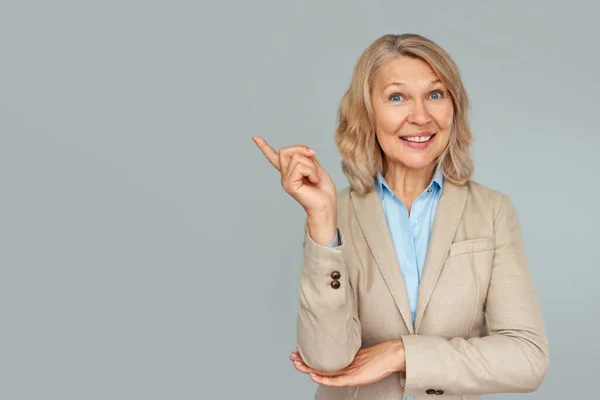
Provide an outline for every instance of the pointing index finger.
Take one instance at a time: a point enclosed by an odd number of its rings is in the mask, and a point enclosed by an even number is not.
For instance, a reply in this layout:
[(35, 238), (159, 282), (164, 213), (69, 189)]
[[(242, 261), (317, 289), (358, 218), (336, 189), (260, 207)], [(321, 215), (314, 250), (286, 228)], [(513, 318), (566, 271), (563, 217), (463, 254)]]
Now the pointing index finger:
[(280, 170), (279, 157), (277, 152), (269, 145), (267, 143), (262, 137), (258, 136), (253, 136), (252, 138), (253, 140), (267, 159), (277, 170)]

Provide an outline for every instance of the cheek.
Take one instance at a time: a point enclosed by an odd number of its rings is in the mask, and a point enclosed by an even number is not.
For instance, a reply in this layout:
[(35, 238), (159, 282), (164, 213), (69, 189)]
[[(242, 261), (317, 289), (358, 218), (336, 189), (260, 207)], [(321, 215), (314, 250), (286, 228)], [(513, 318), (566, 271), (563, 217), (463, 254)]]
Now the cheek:
[(375, 120), (377, 129), (381, 134), (386, 135), (396, 135), (396, 134), (403, 124), (406, 118), (406, 116), (400, 110), (386, 109), (377, 110), (380, 111), (375, 114)]
[(452, 109), (448, 114), (446, 118), (446, 122), (445, 127), (447, 129), (451, 129), (453, 122), (453, 114)]
[(449, 107), (438, 110), (436, 117), (436, 122), (438, 125), (440, 129), (446, 130), (450, 130), (452, 126), (453, 120), (453, 108)]

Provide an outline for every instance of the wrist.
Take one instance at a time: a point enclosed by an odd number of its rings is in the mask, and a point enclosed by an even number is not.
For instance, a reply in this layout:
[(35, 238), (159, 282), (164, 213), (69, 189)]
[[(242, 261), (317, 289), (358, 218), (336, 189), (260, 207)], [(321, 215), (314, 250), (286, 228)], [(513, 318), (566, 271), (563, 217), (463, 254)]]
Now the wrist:
[(398, 340), (394, 340), (390, 342), (389, 363), (389, 367), (391, 371), (396, 372), (406, 372), (405, 357), (405, 350), (403, 341), (400, 339)]
[(337, 211), (336, 206), (332, 205), (326, 206), (321, 206), (317, 208), (305, 209), (307, 216), (307, 220), (335, 220), (337, 215)]
[(311, 214), (307, 216), (307, 225), (310, 237), (317, 244), (324, 246), (328, 246), (334, 239), (337, 232), (337, 219), (335, 213), (329, 213), (325, 212), (320, 214)]

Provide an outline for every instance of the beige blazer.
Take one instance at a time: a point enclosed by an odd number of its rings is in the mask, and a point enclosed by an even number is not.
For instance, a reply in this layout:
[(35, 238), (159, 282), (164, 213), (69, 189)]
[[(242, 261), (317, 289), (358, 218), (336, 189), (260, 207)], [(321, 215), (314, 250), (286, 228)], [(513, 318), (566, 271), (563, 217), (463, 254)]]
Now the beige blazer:
[[(377, 191), (361, 196), (347, 188), (338, 192), (338, 226), (342, 245), (334, 248), (323, 247), (312, 241), (305, 227), (303, 264), (301, 268), (300, 300), (297, 324), (298, 348), (308, 366), (325, 371), (337, 371), (350, 364), (358, 350), (381, 342), (403, 338), (406, 355), (406, 373), (396, 373), (374, 384), (355, 387), (331, 387), (319, 385), (315, 398), (321, 400), (389, 400), (415, 395), (418, 399), (478, 399), (480, 394), (504, 392), (530, 392), (537, 389), (546, 375), (549, 359), (540, 306), (532, 283), (515, 207), (506, 196), (474, 182), (462, 187), (445, 181), (438, 206), (419, 290), (416, 320), (413, 325), (405, 284)], [(339, 272), (338, 287), (331, 275)]]

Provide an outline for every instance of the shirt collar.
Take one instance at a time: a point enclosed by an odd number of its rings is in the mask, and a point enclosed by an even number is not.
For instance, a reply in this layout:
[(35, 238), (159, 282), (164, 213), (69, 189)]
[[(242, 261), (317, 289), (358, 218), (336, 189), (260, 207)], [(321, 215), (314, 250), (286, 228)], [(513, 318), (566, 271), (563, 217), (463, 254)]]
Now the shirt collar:
[[(439, 164), (438, 163), (435, 170), (431, 181), (426, 190), (430, 188), (433, 190), (438, 189), (441, 193), (443, 186), (444, 181), (444, 177), (443, 173)], [(384, 188), (391, 193), (393, 193), (381, 172), (378, 172), (376, 179), (376, 187), (381, 199), (383, 199)]]

